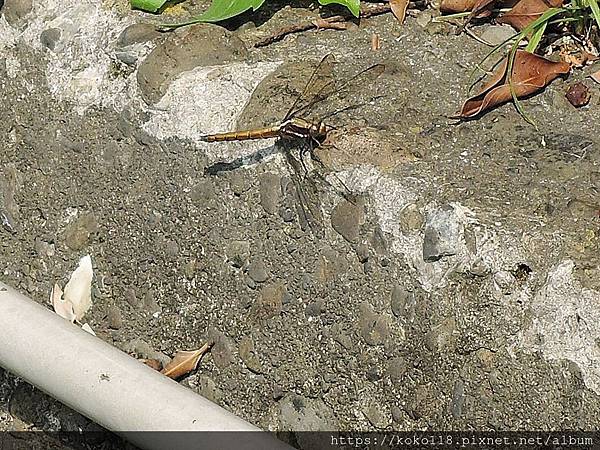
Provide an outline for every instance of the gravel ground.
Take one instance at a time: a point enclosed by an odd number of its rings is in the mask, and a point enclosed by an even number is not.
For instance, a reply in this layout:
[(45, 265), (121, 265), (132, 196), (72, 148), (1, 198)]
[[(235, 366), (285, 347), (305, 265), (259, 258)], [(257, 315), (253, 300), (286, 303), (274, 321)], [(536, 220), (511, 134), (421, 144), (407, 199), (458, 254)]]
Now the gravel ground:
[[(576, 110), (563, 98), (568, 86), (585, 74), (558, 81), (523, 105), (538, 127), (529, 126), (510, 105), (500, 107), (478, 120), (459, 124), (450, 118), (465, 97), (470, 73), (488, 48), (446, 25), (431, 23), (431, 11), (415, 12), (401, 28), (390, 14), (367, 19), (349, 30), (300, 33), (258, 50), (253, 44), (282, 26), (316, 16), (310, 4), (295, 8), (274, 4), (225, 28), (204, 24), (161, 35), (144, 23), (148, 17), (129, 11), (125, 2), (5, 0), (0, 21), (0, 191), (2, 280), (46, 306), (54, 282), (64, 284), (82, 256), (90, 254), (94, 265), (93, 306), (86, 319), (99, 338), (138, 357), (165, 359), (180, 349), (196, 349), (209, 339), (216, 344), (197, 370), (180, 382), (263, 429), (421, 430), (535, 430), (596, 429), (600, 418), (599, 143), (598, 88), (592, 85), (591, 105)], [(333, 53), (338, 61), (330, 77), (342, 79), (374, 63), (384, 63), (387, 71), (376, 81), (353, 92), (355, 100), (379, 98), (335, 117), (331, 141), (315, 152), (321, 161), (304, 180), (291, 171), (283, 152), (297, 153), (299, 146), (265, 142), (207, 144), (198, 139), (201, 133), (260, 125), (281, 118), (324, 54)], [(0, 371), (0, 430), (75, 429), (94, 425), (7, 373)], [(317, 221), (303, 220), (303, 213), (318, 200)], [(232, 163), (216, 175), (205, 174), (205, 168), (221, 162)], [(371, 34), (379, 34), (381, 50), (371, 50)], [(308, 197), (299, 202), (298, 182)]]

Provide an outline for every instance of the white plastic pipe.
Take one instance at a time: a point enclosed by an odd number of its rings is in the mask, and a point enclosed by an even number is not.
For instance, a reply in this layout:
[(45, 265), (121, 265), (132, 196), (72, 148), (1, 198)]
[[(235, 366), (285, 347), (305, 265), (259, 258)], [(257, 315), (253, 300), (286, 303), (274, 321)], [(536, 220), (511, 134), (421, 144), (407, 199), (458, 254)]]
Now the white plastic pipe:
[(257, 428), (150, 368), (112, 346), (84, 331), (47, 309), (0, 282), (0, 366), (18, 376), (107, 429), (120, 434), (143, 449), (192, 449), (215, 448), (215, 441), (203, 442), (204, 433), (125, 433), (137, 431), (253, 431), (258, 433), (238, 435), (234, 433), (219, 433), (219, 437), (227, 437), (236, 448), (269, 449), (287, 449), (291, 448), (266, 433), (260, 433)]

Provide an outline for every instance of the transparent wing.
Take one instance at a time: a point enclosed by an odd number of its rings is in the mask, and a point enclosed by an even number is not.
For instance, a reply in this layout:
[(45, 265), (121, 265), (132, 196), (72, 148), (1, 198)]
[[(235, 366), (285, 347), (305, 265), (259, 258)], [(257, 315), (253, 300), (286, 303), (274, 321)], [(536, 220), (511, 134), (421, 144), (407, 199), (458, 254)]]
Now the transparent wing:
[(313, 179), (308, 176), (300, 161), (293, 156), (290, 151), (285, 151), (286, 158), (292, 169), (291, 176), (294, 186), (296, 201), (296, 210), (301, 228), (304, 230), (308, 229), (313, 233), (315, 237), (320, 238), (324, 236), (322, 211), (317, 187)]
[(359, 107), (369, 100), (373, 98), (373, 91), (372, 86), (376, 79), (384, 72), (385, 68), (384, 64), (376, 64), (363, 70), (346, 80), (336, 85), (335, 81), (330, 81), (322, 85), (317, 92), (312, 94), (310, 100), (294, 107), (294, 109), (288, 117), (295, 117), (312, 118), (321, 121), (340, 112)]
[(334, 85), (333, 81), (331, 77), (333, 72), (333, 66), (335, 62), (335, 57), (331, 54), (327, 54), (320, 62), (309, 79), (303, 90), (289, 110), (283, 120), (298, 116), (297, 113), (304, 110), (317, 99), (319, 95), (323, 95), (331, 89)]

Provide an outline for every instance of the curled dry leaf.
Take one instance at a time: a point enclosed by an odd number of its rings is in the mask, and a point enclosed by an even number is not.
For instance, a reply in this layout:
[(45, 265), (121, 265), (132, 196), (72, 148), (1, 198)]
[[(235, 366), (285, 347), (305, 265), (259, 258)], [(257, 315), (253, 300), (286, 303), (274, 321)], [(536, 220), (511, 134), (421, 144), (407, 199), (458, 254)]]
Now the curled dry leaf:
[(59, 285), (55, 284), (51, 292), (50, 299), (54, 309), (57, 314), (67, 320), (73, 323), (76, 317), (74, 312), (72, 303), (68, 301), (63, 300), (63, 292)]
[(162, 366), (161, 362), (156, 359), (140, 359), (140, 361), (144, 363), (144, 364), (157, 371), (161, 371), (162, 370)]
[(515, 5), (518, 0), (442, 0), (440, 7), (440, 11), (444, 14), (450, 14), (466, 12), (471, 12), (466, 21), (467, 23), (474, 19), (481, 19), (490, 16), (494, 8), (509, 8)]
[(403, 24), (405, 19), (407, 9), (409, 4), (409, 0), (390, 0), (389, 2), (391, 10), (394, 15), (400, 24)]
[(91, 306), (91, 285), (93, 274), (91, 259), (89, 255), (85, 255), (79, 262), (78, 266), (71, 276), (64, 290), (64, 300), (71, 303), (75, 314), (76, 320), (80, 321)]
[(176, 379), (196, 369), (198, 363), (202, 355), (203, 355), (213, 346), (209, 343), (207, 343), (199, 349), (194, 351), (180, 351), (176, 354), (168, 365), (162, 369), (161, 373), (173, 379)]
[(591, 75), (590, 78), (597, 83), (600, 83), (600, 70)]
[[(555, 62), (522, 50), (517, 50), (512, 69), (512, 84), (517, 97), (522, 98), (540, 91), (553, 80), (561, 75), (569, 72), (571, 66), (563, 61)], [(472, 118), (512, 99), (511, 91), (507, 75), (507, 57), (502, 64), (495, 72), (490, 80), (483, 87), (480, 92), (465, 101), (457, 118), (467, 119)]]
[(563, 0), (519, 0), (512, 9), (498, 18), (496, 22), (508, 24), (512, 26), (519, 31), (521, 31), (531, 23), (539, 18), (546, 11), (551, 8), (561, 7), (563, 4)]

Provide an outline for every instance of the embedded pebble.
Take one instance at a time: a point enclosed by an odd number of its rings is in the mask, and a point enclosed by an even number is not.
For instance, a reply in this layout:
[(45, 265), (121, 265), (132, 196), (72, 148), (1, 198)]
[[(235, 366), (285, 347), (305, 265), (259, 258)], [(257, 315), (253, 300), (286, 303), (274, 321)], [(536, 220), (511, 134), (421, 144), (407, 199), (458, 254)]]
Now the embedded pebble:
[(435, 326), (426, 334), (425, 339), (426, 347), (430, 350), (439, 352), (445, 349), (453, 348), (455, 343), (455, 338), (454, 334), (456, 330), (456, 324), (454, 318), (451, 317), (446, 319), (439, 324)]
[(457, 253), (460, 239), (462, 226), (458, 219), (453, 207), (449, 205), (445, 205), (431, 213), (427, 218), (424, 235), (423, 246), (423, 260), (427, 262), (434, 262), (446, 256), (454, 255)]
[(205, 375), (200, 375), (196, 382), (196, 386), (194, 390), (199, 394), (205, 398), (215, 403), (219, 403), (223, 395), (221, 390), (217, 386), (213, 379)]
[(151, 289), (146, 292), (143, 301), (143, 305), (145, 310), (152, 314), (156, 314), (162, 312), (162, 308), (160, 306), (156, 301), (154, 291)]
[(61, 30), (58, 28), (48, 28), (43, 31), (40, 35), (40, 41), (43, 46), (51, 50), (55, 49), (57, 44), (61, 38)]
[(234, 362), (234, 358), (232, 349), (233, 345), (228, 337), (223, 333), (213, 328), (210, 328), (207, 333), (209, 342), (214, 342), (210, 353), (214, 363), (221, 371)]
[[(313, 399), (293, 394), (285, 397), (278, 403), (279, 417), (279, 430), (315, 431), (334, 430), (338, 428), (338, 423), (332, 410), (320, 399)], [(314, 439), (321, 439), (317, 433), (306, 433), (295, 436), (297, 437), (300, 448), (321, 448), (314, 445)]]
[(408, 365), (403, 357), (395, 357), (388, 361), (387, 374), (392, 382), (393, 383), (399, 383), (402, 381), (405, 374), (408, 369)]
[(516, 280), (513, 274), (508, 271), (502, 270), (494, 273), (493, 278), (495, 286), (500, 290), (503, 294), (508, 295), (513, 291), (515, 284)]
[(230, 173), (228, 179), (230, 188), (234, 194), (239, 197), (250, 189), (252, 185), (252, 182), (242, 171)]
[(411, 322), (415, 319), (416, 299), (414, 292), (410, 292), (400, 285), (396, 283), (392, 290), (390, 302), (392, 312), (397, 318), (401, 318), (407, 322)]
[(43, 258), (46, 257), (50, 257), (54, 256), (55, 252), (55, 244), (45, 241), (37, 237), (34, 245), (37, 255)]
[(238, 348), (240, 357), (249, 370), (255, 373), (263, 373), (264, 371), (254, 347), (254, 343), (249, 336), (244, 336), (241, 340)]
[(247, 265), (250, 253), (250, 245), (248, 241), (233, 241), (227, 246), (226, 251), (227, 259), (229, 260), (233, 267), (241, 268)]
[(376, 428), (383, 429), (390, 425), (391, 421), (391, 416), (386, 409), (380, 405), (376, 403), (372, 403), (362, 411), (371, 424)]
[(8, 24), (14, 27), (17, 27), (23, 24), (23, 19), (32, 11), (33, 5), (33, 0), (4, 0), (4, 4), (2, 8), (2, 14), (6, 20)]
[(401, 230), (406, 233), (413, 232), (420, 230), (423, 224), (424, 218), (416, 204), (410, 204), (401, 210), (399, 222)]
[(191, 200), (196, 204), (203, 207), (210, 203), (214, 201), (215, 197), (214, 183), (209, 180), (202, 180), (195, 185), (194, 185), (191, 191), (190, 196)]
[(360, 231), (360, 227), (364, 221), (364, 211), (362, 207), (357, 204), (352, 203), (346, 200), (342, 200), (333, 210), (331, 216), (331, 224), (334, 230), (351, 243), (358, 241)]
[(284, 293), (286, 292), (285, 286), (279, 282), (262, 288), (258, 297), (251, 308), (250, 314), (256, 321), (263, 322), (280, 314), (283, 302)]
[(482, 28), (484, 28), (480, 38), (484, 41), (493, 45), (498, 45), (504, 42), (515, 35), (514, 29), (509, 25), (490, 25), (488, 26)]
[(321, 299), (317, 300), (308, 304), (305, 310), (305, 314), (309, 317), (315, 317), (319, 315), (323, 312), (324, 308), (324, 301)]
[(282, 196), (281, 185), (281, 177), (275, 174), (269, 172), (260, 175), (260, 203), (264, 210), (269, 214), (275, 214), (277, 211), (277, 207)]
[(452, 395), (451, 410), (452, 414), (454, 418), (459, 418), (462, 414), (465, 400), (464, 391), (464, 381), (460, 379), (455, 383)]
[(172, 359), (161, 352), (155, 350), (146, 342), (140, 338), (136, 338), (124, 344), (122, 348), (123, 351), (129, 354), (134, 354), (137, 358), (144, 359), (154, 359), (159, 361), (164, 368)]
[(196, 274), (200, 266), (200, 265), (197, 259), (193, 258), (186, 262), (184, 266), (183, 271), (185, 276), (188, 280), (192, 280)]
[(138, 298), (134, 289), (128, 288), (127, 288), (124, 293), (124, 297), (128, 304), (134, 308), (138, 308), (142, 306), (143, 305), (143, 301), (142, 300)]
[(268, 273), (266, 269), (265, 265), (263, 261), (258, 259), (251, 262), (248, 267), (247, 272), (249, 277), (254, 281), (258, 283), (262, 283), (268, 280)]
[(375, 313), (369, 303), (364, 302), (360, 304), (359, 326), (361, 335), (367, 344), (373, 346), (384, 344), (388, 339), (390, 333), (388, 319), (385, 315), (379, 315)]
[(347, 350), (352, 349), (353, 345), (351, 337), (344, 331), (342, 326), (340, 323), (336, 323), (330, 329), (331, 333), (331, 337), (343, 347)]
[(161, 35), (161, 33), (153, 24), (147, 23), (136, 23), (125, 28), (118, 37), (116, 42), (118, 47), (126, 47), (135, 44), (149, 41)]
[(178, 255), (179, 251), (179, 246), (177, 242), (173, 240), (166, 240), (164, 244), (164, 250), (166, 255), (172, 257), (174, 257)]
[(369, 247), (365, 244), (359, 244), (356, 249), (356, 254), (358, 258), (359, 262), (363, 264), (366, 263), (369, 258)]
[(111, 305), (108, 310), (107, 317), (109, 329), (110, 328), (117, 330), (121, 328), (123, 324), (122, 314), (119, 308), (113, 305)]
[(93, 213), (89, 212), (80, 215), (71, 222), (68, 225), (65, 232), (65, 244), (71, 249), (75, 251), (81, 250), (87, 246), (91, 235), (97, 232), (99, 227), (95, 217)]

